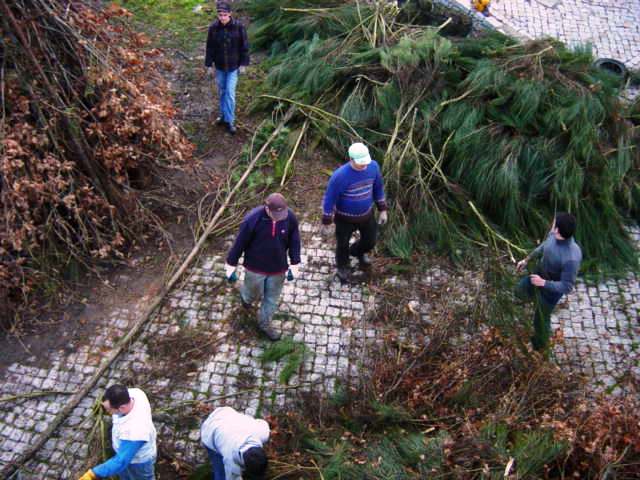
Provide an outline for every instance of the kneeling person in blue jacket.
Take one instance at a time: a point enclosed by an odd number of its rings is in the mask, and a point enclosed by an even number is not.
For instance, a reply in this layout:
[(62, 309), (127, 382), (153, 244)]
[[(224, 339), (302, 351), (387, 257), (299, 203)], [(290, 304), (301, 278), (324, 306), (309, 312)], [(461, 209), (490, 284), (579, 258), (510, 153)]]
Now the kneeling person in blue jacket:
[[(245, 279), (240, 291), (241, 302), (245, 308), (250, 308), (252, 304), (262, 298), (262, 302), (258, 315), (258, 325), (268, 338), (274, 341), (280, 339), (280, 334), (270, 324), (277, 307), (284, 283), (285, 275), (291, 281), (299, 275), (301, 243), (297, 218), (289, 208), (283, 195), (274, 192), (266, 198), (264, 205), (254, 208), (244, 218), (236, 238), (226, 260), (225, 273), (228, 280), (233, 282), (237, 278), (236, 271), (239, 259), (244, 254)], [(289, 265), (287, 255), (291, 264)]]
[(152, 421), (151, 408), (146, 395), (142, 390), (135, 388), (129, 389), (119, 384), (114, 384), (107, 389), (104, 395), (103, 408), (112, 415), (112, 446), (117, 454), (107, 461), (87, 471), (79, 480), (93, 480), (117, 476), (122, 480), (151, 480), (155, 478), (154, 469), (156, 458), (156, 430)]

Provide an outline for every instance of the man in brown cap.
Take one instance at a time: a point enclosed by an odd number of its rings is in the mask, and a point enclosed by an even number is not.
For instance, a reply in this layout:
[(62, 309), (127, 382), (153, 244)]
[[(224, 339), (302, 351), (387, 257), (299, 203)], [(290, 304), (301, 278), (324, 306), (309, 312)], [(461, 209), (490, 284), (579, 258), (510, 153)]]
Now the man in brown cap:
[[(225, 267), (225, 275), (231, 283), (237, 279), (236, 271), (239, 259), (244, 254), (245, 279), (240, 291), (241, 302), (245, 308), (250, 308), (252, 304), (262, 298), (262, 302), (258, 315), (258, 325), (268, 338), (274, 341), (280, 339), (280, 333), (275, 331), (270, 325), (272, 317), (277, 307), (285, 278), (292, 280), (299, 275), (300, 253), (301, 249), (298, 222), (296, 217), (288, 207), (285, 198), (279, 193), (272, 193), (266, 199), (264, 205), (254, 208), (245, 216), (233, 245), (227, 257)], [(287, 255), (290, 261), (289, 265)]]

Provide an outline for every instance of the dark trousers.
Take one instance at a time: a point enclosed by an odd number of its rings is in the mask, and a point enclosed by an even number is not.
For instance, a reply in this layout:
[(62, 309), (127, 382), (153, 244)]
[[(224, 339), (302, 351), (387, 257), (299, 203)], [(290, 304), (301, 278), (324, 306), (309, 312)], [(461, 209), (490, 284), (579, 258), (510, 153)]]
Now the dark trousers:
[[(362, 223), (353, 223), (344, 221), (336, 218), (335, 222), (336, 242), (336, 264), (338, 268), (345, 268), (349, 266), (349, 257), (352, 256), (358, 257), (372, 250), (375, 246), (377, 231), (377, 224), (375, 220), (375, 216), (371, 215), (369, 219)], [(356, 230), (360, 233), (360, 239), (349, 246), (350, 239), (352, 235)]]
[(534, 333), (531, 338), (531, 342), (535, 350), (545, 352), (548, 350), (551, 331), (550, 317), (553, 310), (561, 298), (562, 294), (551, 292), (535, 286), (531, 283), (529, 275), (521, 278), (518, 284), (516, 294), (522, 298), (533, 300), (535, 313), (533, 321)]

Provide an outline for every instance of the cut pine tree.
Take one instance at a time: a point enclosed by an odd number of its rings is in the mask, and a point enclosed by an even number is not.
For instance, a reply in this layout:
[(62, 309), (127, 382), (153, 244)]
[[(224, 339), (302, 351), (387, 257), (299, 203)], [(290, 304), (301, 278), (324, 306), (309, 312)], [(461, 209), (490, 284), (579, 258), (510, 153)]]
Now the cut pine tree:
[(592, 66), (593, 58), (587, 49), (571, 50), (558, 41), (544, 40), (521, 43), (493, 31), (477, 37), (458, 36), (462, 29), (449, 27), (463, 23), (458, 17), (443, 21), (443, 12), (422, 0), (400, 11), (388, 2), (247, 0), (243, 8), (251, 15), (255, 46), (270, 47), (272, 67), (259, 108), (271, 109), (275, 104), (295, 103), (308, 117), (310, 134), (320, 135), (332, 149), (345, 151), (352, 141), (366, 141), (382, 166), (387, 187), (393, 199), (399, 238), (389, 237), (396, 250), (405, 251), (429, 243), (457, 258), (475, 255), (483, 245), (518, 258), (545, 236), (555, 211), (570, 211), (578, 217), (577, 239), (584, 251), (583, 270), (593, 273), (615, 273), (638, 267), (638, 257), (627, 229), (640, 212), (640, 130), (632, 125), (638, 110), (620, 100), (619, 79)]

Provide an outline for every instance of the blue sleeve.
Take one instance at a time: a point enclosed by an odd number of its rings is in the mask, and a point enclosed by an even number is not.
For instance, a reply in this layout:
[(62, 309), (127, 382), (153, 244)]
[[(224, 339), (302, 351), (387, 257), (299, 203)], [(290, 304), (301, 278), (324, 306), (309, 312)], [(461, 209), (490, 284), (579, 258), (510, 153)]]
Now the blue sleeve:
[(567, 294), (573, 290), (579, 267), (579, 262), (575, 261), (565, 262), (562, 269), (561, 276), (559, 281), (546, 280), (543, 288), (556, 293)]
[(379, 210), (382, 211), (386, 210), (387, 206), (385, 198), (384, 186), (382, 177), (380, 169), (376, 162), (376, 176), (374, 181), (373, 190), (374, 200)]
[(104, 478), (114, 476), (126, 469), (135, 455), (144, 444), (144, 441), (137, 441), (121, 440), (120, 447), (118, 453), (113, 457), (107, 461), (91, 469), (97, 477)]
[(295, 265), (300, 263), (301, 259), (300, 260), (301, 245), (299, 229), (297, 218), (290, 211), (291, 224), (288, 242), (289, 256), (291, 264)]
[(237, 236), (232, 247), (227, 256), (226, 263), (232, 266), (237, 266), (239, 260), (246, 248), (251, 238), (253, 227), (253, 218), (250, 214), (246, 216), (241, 225)]
[(332, 220), (334, 211), (340, 192), (340, 181), (339, 170), (336, 170), (331, 177), (328, 183), (323, 200), (323, 213), (322, 224), (330, 224)]

